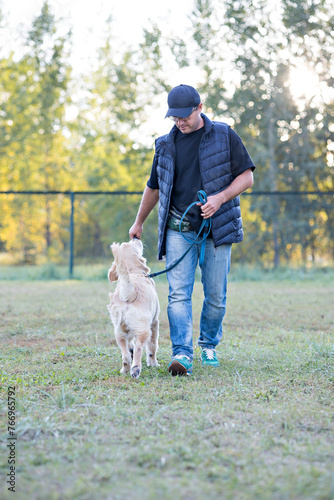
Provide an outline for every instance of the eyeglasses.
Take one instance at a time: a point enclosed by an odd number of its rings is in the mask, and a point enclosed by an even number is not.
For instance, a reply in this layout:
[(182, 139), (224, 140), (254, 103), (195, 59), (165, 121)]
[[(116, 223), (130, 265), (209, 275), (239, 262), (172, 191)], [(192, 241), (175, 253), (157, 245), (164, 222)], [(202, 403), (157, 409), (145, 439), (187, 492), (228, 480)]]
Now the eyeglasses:
[(192, 113), (198, 109), (198, 106), (197, 106), (193, 108), (191, 112), (187, 117), (183, 117), (169, 116), (170, 119), (175, 123), (182, 121), (187, 122), (192, 114)]

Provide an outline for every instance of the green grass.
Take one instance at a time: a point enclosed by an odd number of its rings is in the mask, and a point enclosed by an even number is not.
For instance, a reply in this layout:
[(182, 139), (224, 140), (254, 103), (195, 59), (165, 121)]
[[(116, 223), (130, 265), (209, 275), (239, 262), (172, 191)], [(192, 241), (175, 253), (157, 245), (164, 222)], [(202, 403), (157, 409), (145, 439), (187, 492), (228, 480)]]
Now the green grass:
[[(160, 367), (148, 369), (145, 365), (141, 377), (136, 381), (120, 374), (121, 356), (115, 342), (106, 307), (109, 287), (106, 281), (1, 281), (0, 286), (0, 362), (1, 402), (0, 497), (6, 499), (156, 500), (268, 499), (334, 499), (334, 397), (334, 310), (333, 306), (334, 286), (331, 280), (321, 277), (299, 280), (230, 281), (228, 296), (228, 310), (224, 323), (224, 338), (218, 349), (221, 366), (217, 369), (204, 369), (199, 362), (199, 352), (196, 348), (193, 377), (171, 378), (167, 371), (170, 354), (166, 308), (168, 291), (165, 278), (156, 282), (162, 309), (159, 358)], [(7, 388), (16, 385), (17, 453), (16, 494), (7, 491)], [(194, 296), (194, 342), (197, 336), (202, 297), (200, 284), (196, 282)]]

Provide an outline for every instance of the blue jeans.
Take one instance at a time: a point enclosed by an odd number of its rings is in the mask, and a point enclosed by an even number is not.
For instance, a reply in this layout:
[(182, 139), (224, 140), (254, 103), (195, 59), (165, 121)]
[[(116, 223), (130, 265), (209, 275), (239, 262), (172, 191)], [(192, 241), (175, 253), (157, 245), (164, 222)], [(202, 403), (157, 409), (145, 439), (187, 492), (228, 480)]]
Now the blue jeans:
[[(203, 286), (204, 298), (200, 321), (200, 330), (198, 343), (199, 347), (216, 348), (222, 337), (222, 322), (225, 314), (226, 306), (227, 279), (230, 268), (231, 254), (231, 244), (223, 245), (215, 248), (212, 239), (207, 238), (204, 261), (201, 267), (201, 279)], [(192, 295), (195, 277), (195, 273), (200, 253), (200, 244), (196, 243), (180, 263), (173, 269), (167, 273), (169, 288), (168, 306), (167, 310), (170, 328), (170, 335), (172, 343), (172, 356), (180, 354), (186, 355), (193, 360), (193, 329), (192, 306)], [(168, 267), (181, 257), (191, 244), (191, 242), (186, 241), (179, 231), (167, 229), (166, 242), (166, 266)], [(192, 240), (197, 236), (194, 231), (187, 231), (184, 236)]]

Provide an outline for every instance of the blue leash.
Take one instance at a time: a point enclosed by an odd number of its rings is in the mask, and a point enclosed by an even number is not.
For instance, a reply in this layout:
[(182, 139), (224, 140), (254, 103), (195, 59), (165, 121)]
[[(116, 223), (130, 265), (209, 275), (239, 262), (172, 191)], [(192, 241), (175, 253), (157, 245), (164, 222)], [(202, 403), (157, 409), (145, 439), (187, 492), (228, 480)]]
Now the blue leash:
[(202, 223), (198, 232), (195, 239), (193, 240), (185, 236), (181, 229), (183, 220), (190, 209), (199, 202), (203, 204), (207, 203), (207, 197), (206, 193), (202, 190), (197, 192), (198, 199), (190, 205), (188, 207), (182, 216), (179, 226), (179, 230), (181, 234), (188, 242), (192, 242), (192, 244), (180, 258), (170, 266), (164, 270), (159, 272), (149, 274), (148, 276), (151, 278), (158, 276), (167, 272), (171, 270), (179, 264), (191, 249), (197, 241), (202, 231), (203, 231), (203, 236), (201, 241), (201, 248), (199, 262), (200, 267), (204, 261), (205, 252), (206, 240), (211, 229), (212, 224), (211, 217), (208, 219), (203, 219)]

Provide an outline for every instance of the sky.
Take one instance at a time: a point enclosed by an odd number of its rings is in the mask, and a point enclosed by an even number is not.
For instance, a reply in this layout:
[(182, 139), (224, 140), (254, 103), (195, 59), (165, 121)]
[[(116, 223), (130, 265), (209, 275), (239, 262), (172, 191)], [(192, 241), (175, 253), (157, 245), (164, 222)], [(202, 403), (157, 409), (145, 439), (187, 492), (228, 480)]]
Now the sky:
[[(115, 36), (120, 39), (120, 43), (138, 43), (141, 37), (143, 28), (150, 25), (149, 20), (155, 22), (164, 30), (180, 34), (189, 23), (187, 17), (193, 8), (194, 0), (170, 0), (163, 2), (156, 0), (49, 0), (56, 18), (65, 18), (73, 28), (73, 48), (75, 69), (83, 67), (85, 61), (103, 39), (103, 25), (110, 15), (114, 21)], [(5, 23), (9, 26), (8, 39), (9, 45), (13, 44), (20, 29), (31, 26), (32, 19), (40, 13), (44, 0), (0, 0), (0, 5), (5, 16)]]

